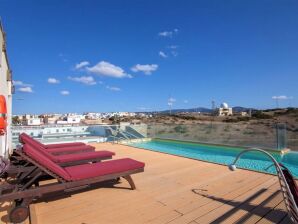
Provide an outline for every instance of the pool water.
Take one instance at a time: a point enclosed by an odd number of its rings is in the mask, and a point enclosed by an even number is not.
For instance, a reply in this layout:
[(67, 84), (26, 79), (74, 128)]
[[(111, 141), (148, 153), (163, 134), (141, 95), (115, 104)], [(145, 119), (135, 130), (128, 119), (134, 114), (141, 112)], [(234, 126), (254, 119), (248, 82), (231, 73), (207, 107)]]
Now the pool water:
[[(218, 146), (203, 144), (192, 143), (176, 141), (168, 140), (163, 140), (153, 139), (155, 140), (141, 142), (129, 143), (129, 145), (139, 148), (148, 149), (154, 151), (166, 153), (185, 157), (195, 159), (226, 165), (231, 164), (239, 153), (245, 149), (239, 148), (222, 146)], [(268, 173), (275, 174), (276, 172), (274, 166), (270, 167), (268, 170), (264, 170), (272, 164), (271, 160), (263, 154), (258, 152), (248, 152), (241, 157), (238, 161), (236, 165), (241, 168)], [(290, 152), (283, 155), (278, 153), (272, 152), (273, 157), (279, 162), (283, 163), (291, 172), (295, 177), (298, 177), (298, 152)]]

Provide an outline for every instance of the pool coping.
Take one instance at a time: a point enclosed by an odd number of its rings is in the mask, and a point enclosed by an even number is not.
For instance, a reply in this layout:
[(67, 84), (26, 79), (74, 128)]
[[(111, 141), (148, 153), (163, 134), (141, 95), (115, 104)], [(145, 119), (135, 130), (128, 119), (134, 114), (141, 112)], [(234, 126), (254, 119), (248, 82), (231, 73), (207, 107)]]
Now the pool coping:
[[(224, 166), (228, 169), (228, 165), (223, 164), (211, 161), (208, 161), (200, 159), (188, 157), (180, 155), (177, 155), (169, 153), (157, 151), (150, 149), (134, 146), (120, 142), (122, 143), (118, 143), (118, 144), (131, 147), (134, 148), (143, 150), (147, 150), (153, 152), (160, 153), (173, 156), (180, 157), (184, 158), (198, 161), (203, 162), (219, 165)], [(265, 172), (255, 170), (247, 169), (248, 168), (237, 167), (237, 169), (240, 169), (253, 172), (275, 176), (278, 177), (276, 176), (278, 175), (267, 172), (263, 171)], [(151, 141), (149, 140), (155, 139), (159, 139), (157, 138), (146, 138), (146, 140), (144, 138), (144, 141)], [(181, 140), (165, 139), (160, 139), (163, 140), (179, 141)], [(298, 180), (298, 177), (293, 176), (295, 180)], [(189, 143), (198, 144), (198, 142), (197, 142), (191, 142)], [(185, 142), (187, 143), (189, 141), (182, 141), (180, 142)], [(218, 144), (217, 146), (223, 146)], [(231, 147), (229, 146), (225, 146), (226, 147)], [(235, 147), (233, 148), (237, 148), (239, 147)], [(246, 148), (242, 147), (245, 149), (248, 149)], [(207, 143), (204, 144), (208, 145)], [(275, 153), (277, 152), (275, 151), (274, 151)], [(128, 144), (128, 141), (127, 142)]]

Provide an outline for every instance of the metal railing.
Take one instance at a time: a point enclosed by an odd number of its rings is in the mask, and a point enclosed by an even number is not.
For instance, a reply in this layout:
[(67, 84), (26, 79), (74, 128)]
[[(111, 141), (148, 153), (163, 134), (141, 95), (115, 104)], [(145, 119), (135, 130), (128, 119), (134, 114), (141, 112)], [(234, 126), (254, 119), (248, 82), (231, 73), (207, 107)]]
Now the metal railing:
[[(244, 124), (230, 123), (222, 123), (208, 122), (210, 123), (192, 124), (158, 124), (148, 125), (148, 129), (147, 134), (148, 138), (153, 138), (170, 139), (204, 143), (244, 147), (257, 147), (265, 149), (276, 149), (281, 150), (287, 148), (298, 150), (298, 132), (290, 134), (285, 125), (278, 125), (274, 124), (270, 125), (259, 123), (248, 123)], [(287, 141), (290, 135), (292, 138), (291, 142)]]
[[(91, 137), (97, 137), (104, 138), (104, 141), (116, 141), (118, 142), (123, 140), (130, 141), (137, 139), (151, 138), (170, 139), (185, 141), (233, 146), (246, 147), (256, 147), (266, 149), (280, 149), (289, 148), (298, 151), (298, 132), (289, 130), (285, 125), (267, 125), (260, 123), (244, 123), (239, 124), (231, 123), (222, 123), (208, 122), (210, 123), (190, 124), (145, 124), (133, 125), (129, 124), (111, 125), (84, 125), (78, 127), (85, 127), (84, 131), (73, 133), (74, 137), (82, 137), (86, 136)], [(43, 128), (34, 127), (34, 131), (28, 133), (35, 137), (42, 138), (43, 134), (45, 138), (52, 135), (46, 132), (46, 127), (41, 127)], [(25, 132), (32, 129), (24, 128), (13, 127), (14, 139), (17, 140), (17, 136), (16, 132)], [(55, 128), (68, 128), (65, 126), (55, 126)], [(67, 137), (71, 135), (71, 133), (67, 133)], [(54, 133), (56, 135), (60, 133)]]

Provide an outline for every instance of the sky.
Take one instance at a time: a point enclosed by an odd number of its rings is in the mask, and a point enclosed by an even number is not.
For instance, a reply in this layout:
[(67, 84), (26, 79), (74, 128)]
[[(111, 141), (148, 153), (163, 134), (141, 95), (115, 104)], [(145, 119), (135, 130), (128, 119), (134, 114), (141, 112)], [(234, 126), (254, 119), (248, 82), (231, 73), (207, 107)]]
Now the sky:
[(16, 91), (13, 97), (13, 114), (35, 113), (96, 112), (125, 111), (152, 111), (168, 109), (170, 103), (175, 108), (210, 107), (213, 99), (217, 106), (226, 101), (231, 106), (242, 106), (262, 109), (276, 107), (276, 100), (281, 107), (298, 106), (298, 0), (224, 0), (188, 0), (184, 1), (164, 0), (132, 0), (128, 1), (112, 0), (107, 1), (81, 0), (26, 0), (0, 0), (0, 15), (7, 37), (7, 48)]

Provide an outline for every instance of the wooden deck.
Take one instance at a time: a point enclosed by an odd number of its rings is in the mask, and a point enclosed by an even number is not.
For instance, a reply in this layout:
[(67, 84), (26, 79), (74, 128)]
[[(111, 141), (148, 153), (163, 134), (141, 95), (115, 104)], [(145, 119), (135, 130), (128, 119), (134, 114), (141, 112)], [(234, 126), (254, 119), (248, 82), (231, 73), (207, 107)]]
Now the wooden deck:
[[(128, 183), (124, 180), (117, 184), (107, 183), (93, 189), (66, 196), (61, 194), (45, 198), (31, 206), (31, 223), (36, 224), (112, 224), (140, 224), (147, 223), (162, 224), (166, 223), (170, 224), (237, 223), (281, 223), (285, 224), (290, 222), (287, 216), (280, 192), (277, 178), (273, 176), (244, 170), (230, 171), (224, 166), (143, 150), (125, 146), (104, 143), (96, 145), (97, 149), (104, 149), (117, 152), (116, 158), (130, 157), (146, 163), (145, 172), (132, 176), (138, 189), (134, 191), (128, 189)], [(2, 221), (6, 220), (4, 215)]]

